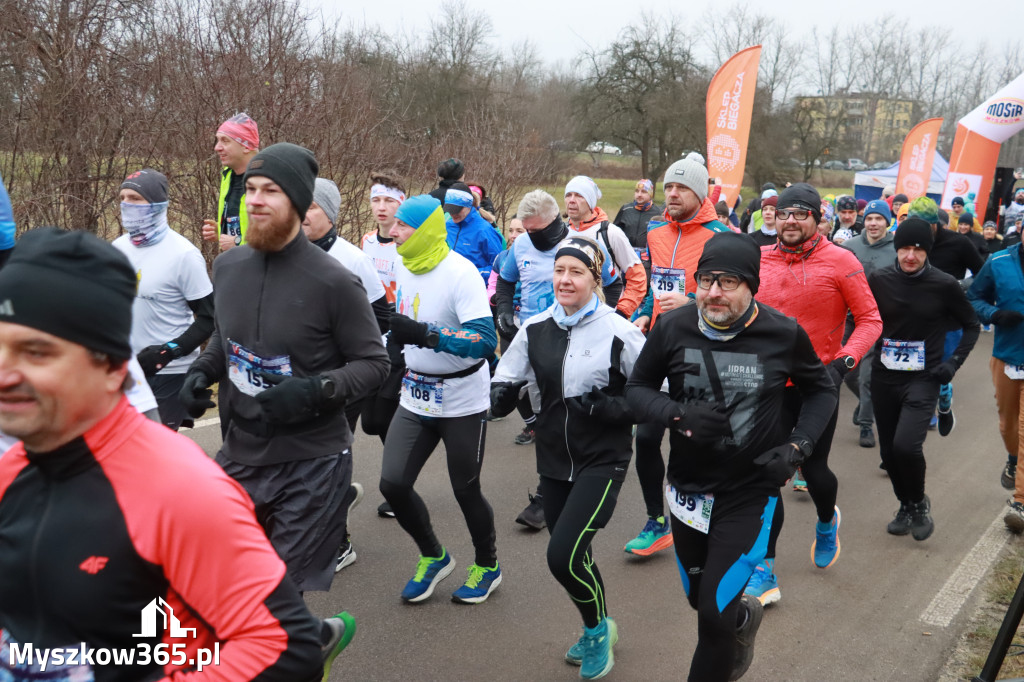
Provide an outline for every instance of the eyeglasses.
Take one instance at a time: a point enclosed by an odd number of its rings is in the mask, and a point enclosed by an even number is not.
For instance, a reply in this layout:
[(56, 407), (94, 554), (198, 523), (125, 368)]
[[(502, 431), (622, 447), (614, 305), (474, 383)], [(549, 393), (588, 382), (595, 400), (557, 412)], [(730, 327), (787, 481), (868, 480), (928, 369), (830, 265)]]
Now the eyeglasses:
[(698, 285), (700, 289), (708, 290), (717, 282), (720, 288), (724, 291), (731, 291), (737, 289), (744, 280), (741, 276), (729, 273), (704, 273), (698, 272), (695, 276)]
[(811, 211), (805, 210), (776, 209), (776, 216), (777, 220), (784, 221), (791, 217), (799, 221), (807, 219), (811, 215)]

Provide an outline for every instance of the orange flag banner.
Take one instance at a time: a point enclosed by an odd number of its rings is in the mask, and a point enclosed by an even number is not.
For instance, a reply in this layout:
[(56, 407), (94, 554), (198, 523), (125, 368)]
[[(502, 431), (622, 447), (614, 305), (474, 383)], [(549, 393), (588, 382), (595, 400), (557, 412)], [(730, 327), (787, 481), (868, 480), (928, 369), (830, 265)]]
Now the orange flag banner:
[(944, 118), (932, 118), (917, 124), (907, 135), (902, 146), (899, 170), (895, 190), (897, 194), (902, 193), (912, 200), (925, 195), (929, 185), (939, 131)]
[(758, 45), (743, 50), (734, 55), (720, 68), (711, 81), (708, 89), (706, 105), (707, 161), (709, 175), (713, 178), (718, 178), (722, 187), (721, 199), (732, 205), (735, 201), (743, 180), (754, 97), (756, 89), (759, 63), (762, 47)]

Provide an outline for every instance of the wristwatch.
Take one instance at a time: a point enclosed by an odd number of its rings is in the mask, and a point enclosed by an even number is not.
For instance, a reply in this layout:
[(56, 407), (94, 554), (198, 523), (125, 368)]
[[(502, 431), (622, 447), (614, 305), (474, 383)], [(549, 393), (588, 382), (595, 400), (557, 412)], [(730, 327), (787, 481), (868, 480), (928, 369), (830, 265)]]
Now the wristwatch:
[(804, 458), (810, 456), (813, 450), (813, 444), (807, 439), (798, 437), (790, 441), (796, 447)]
[(852, 370), (856, 364), (856, 359), (851, 356), (847, 355), (839, 358), (848, 370)]
[(334, 398), (336, 394), (336, 385), (332, 378), (325, 376), (320, 376), (320, 386), (324, 398), (329, 400)]

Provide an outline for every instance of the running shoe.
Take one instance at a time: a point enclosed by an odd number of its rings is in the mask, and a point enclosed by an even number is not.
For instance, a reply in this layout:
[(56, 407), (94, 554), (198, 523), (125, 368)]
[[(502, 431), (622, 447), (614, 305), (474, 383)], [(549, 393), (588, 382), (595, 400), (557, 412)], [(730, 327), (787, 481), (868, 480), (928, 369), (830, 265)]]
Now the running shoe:
[(818, 520), (816, 524), (816, 536), (811, 549), (812, 560), (817, 567), (824, 569), (830, 568), (838, 558), (841, 549), (838, 537), (838, 531), (841, 521), (840, 509), (836, 505), (834, 515), (830, 523), (824, 524)]
[(860, 427), (859, 445), (864, 448), (873, 448), (876, 444), (873, 428), (869, 425), (865, 425)]
[(1016, 463), (1008, 461), (1001, 473), (1000, 479), (1000, 483), (1004, 489), (1011, 490), (1015, 490), (1015, 479)]
[(492, 567), (483, 567), (474, 563), (468, 569), (468, 577), (464, 585), (458, 588), (452, 595), (452, 601), (464, 604), (476, 604), (484, 602), (498, 586), (502, 580), (500, 567), (496, 564)]
[(350, 540), (348, 540), (340, 547), (336, 562), (335, 573), (339, 572), (344, 568), (354, 563), (357, 558), (354, 548)]
[(854, 426), (859, 426), (859, 416), (860, 406), (858, 402), (858, 405), (854, 407), (852, 418), (852, 422)]
[(793, 491), (806, 492), (807, 490), (807, 486), (805, 481), (802, 476), (802, 472), (800, 468), (798, 468), (792, 479), (793, 487)]
[(486, 420), (489, 422), (494, 422), (501, 421), (505, 419), (505, 417), (500, 417), (493, 415), (489, 407), (486, 416)]
[(333, 617), (325, 619), (322, 623), (330, 629), (331, 636), (329, 640), (321, 646), (321, 651), (323, 663), (323, 673), (322, 682), (326, 682), (329, 677), (330, 670), (334, 660), (347, 646), (353, 638), (356, 632), (356, 624), (354, 618), (347, 612), (342, 612)]
[(937, 405), (938, 411), (948, 411), (951, 407), (953, 399), (953, 388), (951, 383), (950, 383), (940, 385), (940, 390)]
[(738, 680), (746, 673), (753, 659), (755, 637), (763, 616), (763, 607), (758, 599), (745, 593), (741, 599), (741, 607), (745, 608), (747, 617), (742, 625), (737, 628), (736, 641), (736, 656), (733, 670), (729, 677), (730, 681)]
[(951, 408), (944, 411), (940, 409), (937, 416), (938, 426), (938, 432), (940, 436), (947, 436), (955, 427), (955, 416)]
[(447, 550), (443, 550), (441, 558), (420, 556), (415, 575), (407, 584), (400, 595), (406, 603), (418, 603), (430, 597), (437, 583), (449, 575), (454, 569), (455, 563)]
[(520, 445), (527, 445), (535, 443), (535, 432), (532, 425), (525, 425), (521, 433), (516, 436), (514, 440), (515, 444)]
[(616, 623), (610, 618), (606, 617), (594, 628), (584, 628), (584, 633), (577, 646), (582, 645), (582, 651), (580, 677), (584, 679), (597, 679), (606, 675), (614, 666), (613, 646), (618, 640)]
[(385, 518), (395, 518), (395, 514), (390, 505), (387, 501), (380, 503), (377, 509), (378, 516)]
[(1004, 516), (1004, 523), (1009, 530), (1017, 534), (1024, 532), (1024, 504), (1011, 499), (1007, 501), (1008, 509)]
[(755, 597), (764, 606), (780, 601), (781, 595), (777, 580), (777, 576), (773, 573), (774, 559), (767, 559), (756, 567), (743, 593)]
[(672, 546), (673, 542), (670, 523), (663, 515), (656, 518), (649, 518), (639, 535), (624, 546), (625, 552), (641, 556), (649, 556), (654, 553)]
[(911, 531), (913, 505), (906, 503), (902, 503), (899, 509), (896, 513), (893, 520), (887, 525), (887, 533), (895, 535), (906, 535)]
[(930, 512), (930, 499), (926, 494), (921, 501), (912, 505), (910, 529), (913, 537), (916, 541), (922, 541), (930, 537), (934, 530), (934, 522)]
[(542, 496), (539, 493), (535, 495), (529, 495), (529, 503), (517, 517), (514, 522), (536, 530), (540, 530), (546, 527), (546, 522), (543, 507), (541, 501)]

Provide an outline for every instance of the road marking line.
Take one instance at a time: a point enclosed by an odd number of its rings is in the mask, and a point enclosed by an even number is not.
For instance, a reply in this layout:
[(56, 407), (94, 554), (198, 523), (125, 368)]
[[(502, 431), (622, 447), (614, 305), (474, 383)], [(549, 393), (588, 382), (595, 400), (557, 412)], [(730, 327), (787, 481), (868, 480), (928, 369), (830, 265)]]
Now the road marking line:
[(192, 428), (197, 429), (208, 426), (220, 423), (219, 417), (213, 417), (195, 422)]
[(939, 591), (921, 615), (920, 620), (926, 624), (939, 627), (947, 627), (957, 615), (970, 594), (987, 571), (1005, 544), (1009, 535), (1003, 522), (1004, 511), (1000, 511), (988, 528)]

